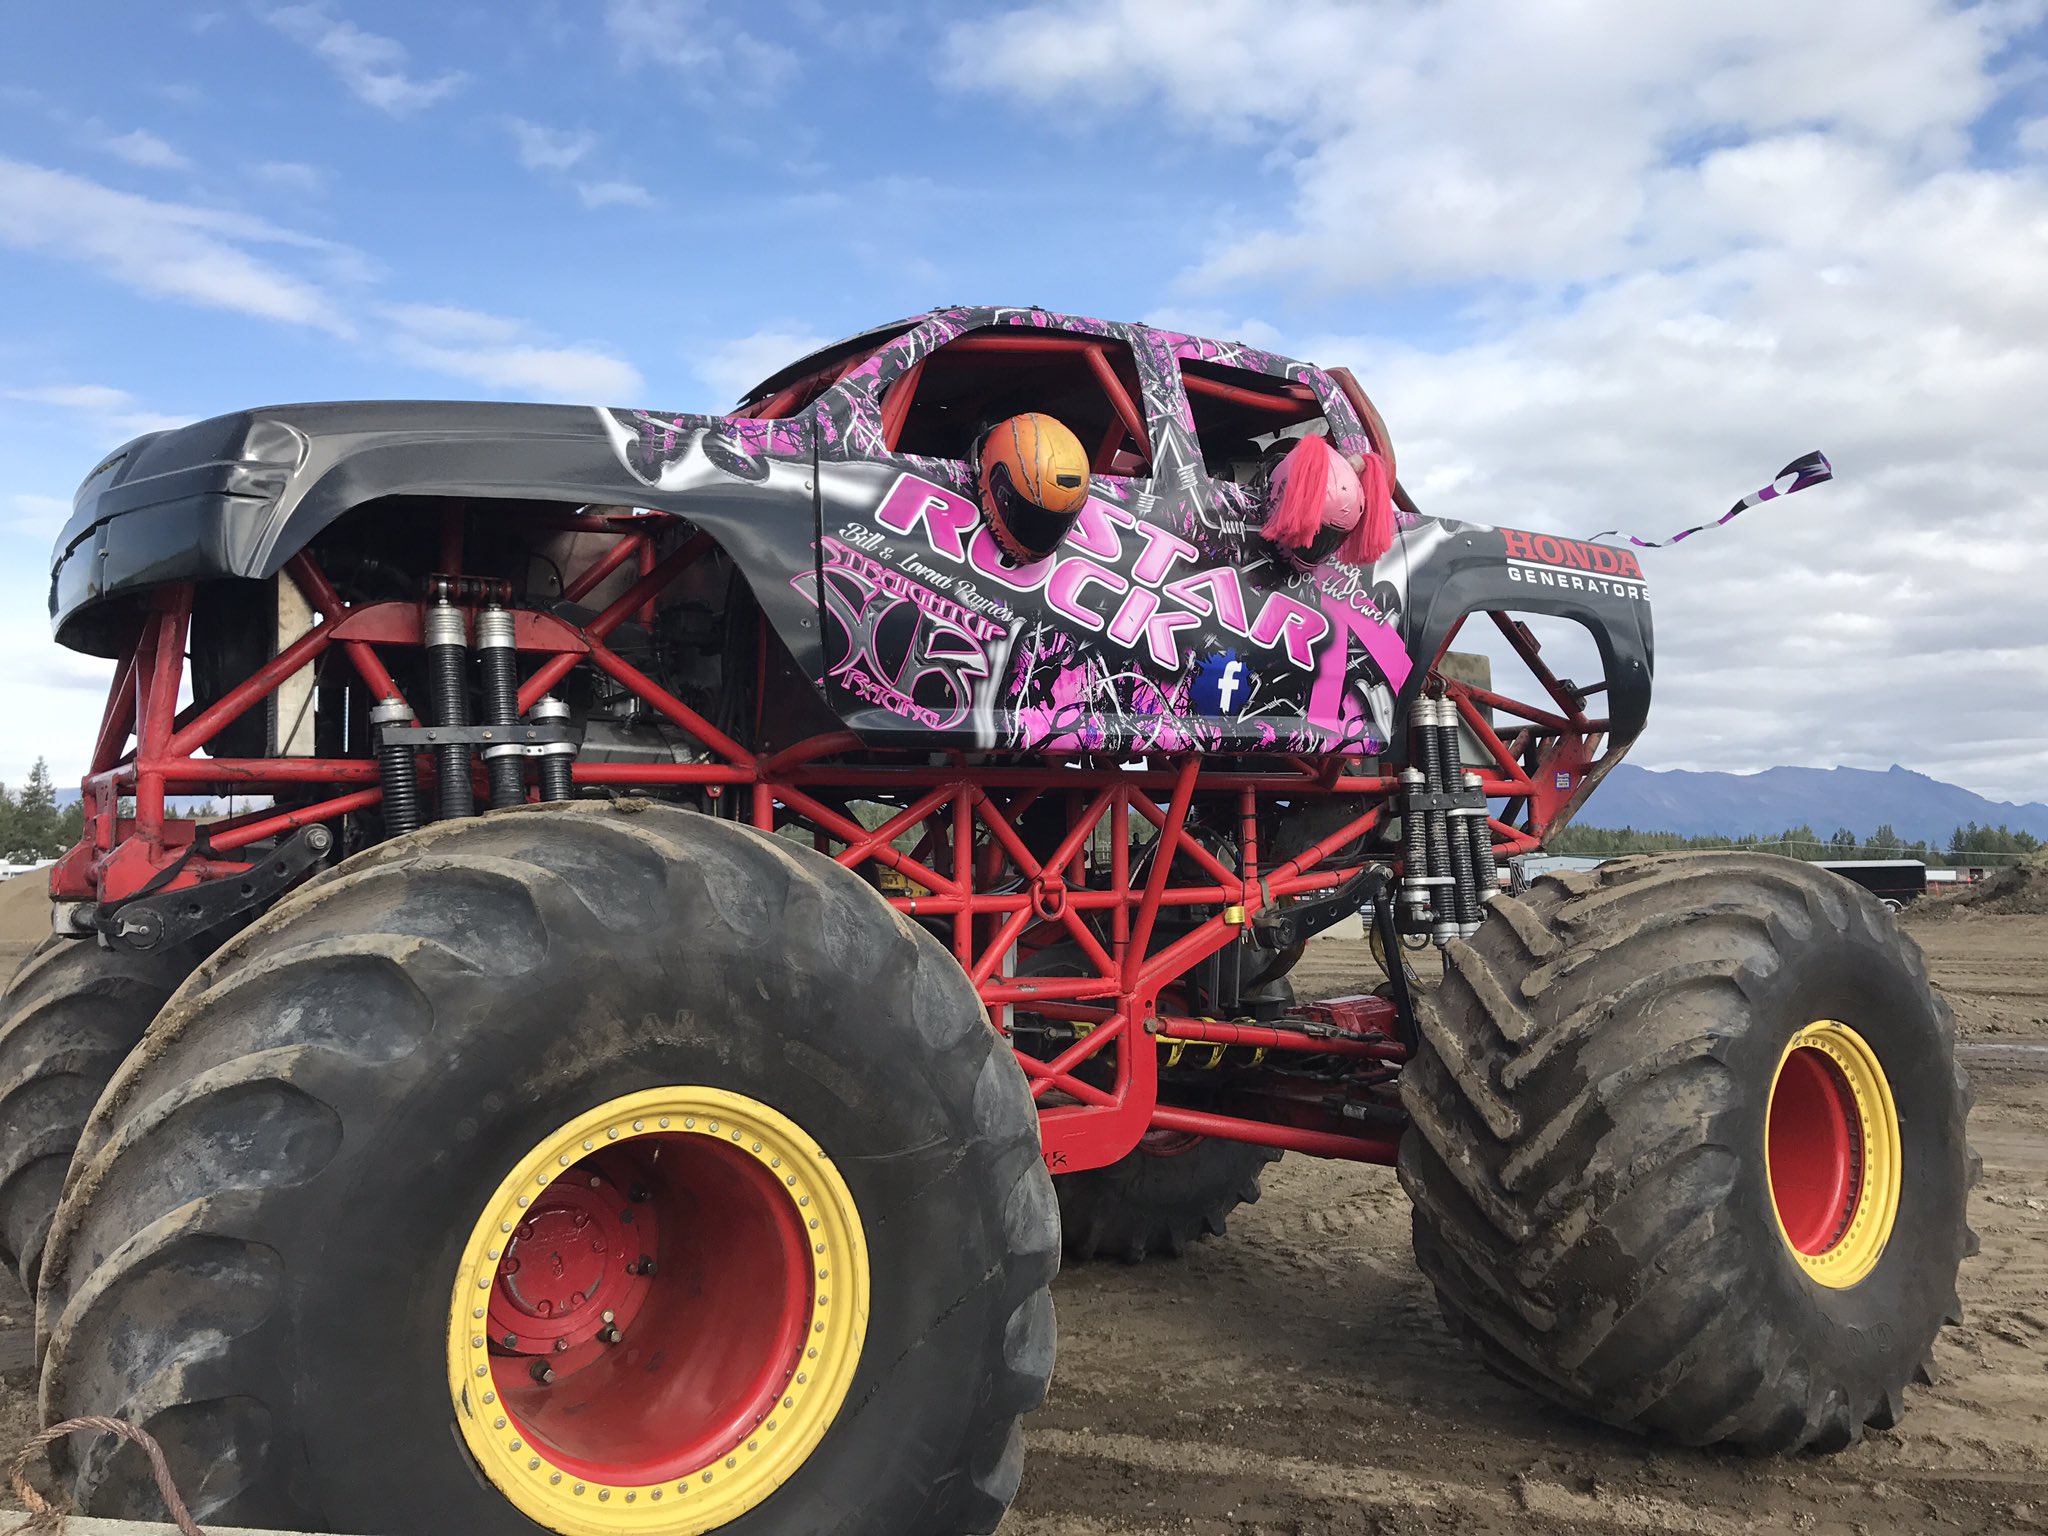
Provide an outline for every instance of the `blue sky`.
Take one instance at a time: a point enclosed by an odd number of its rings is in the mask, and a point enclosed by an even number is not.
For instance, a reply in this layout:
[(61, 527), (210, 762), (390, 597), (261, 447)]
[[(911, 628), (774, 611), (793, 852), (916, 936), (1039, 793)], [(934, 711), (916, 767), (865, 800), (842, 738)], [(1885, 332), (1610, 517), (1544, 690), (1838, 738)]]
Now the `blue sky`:
[(49, 543), (80, 476), (133, 432), (261, 401), (364, 396), (554, 398), (709, 409), (810, 344), (945, 301), (1029, 302), (1241, 336), (1356, 370), (1390, 418), (1407, 482), (1432, 511), (1581, 533), (1618, 524), (1654, 533), (1709, 517), (1809, 447), (1832, 452), (1843, 479), (1655, 562), (1660, 695), (1637, 761), (1694, 768), (1899, 761), (2005, 798), (2048, 799), (2048, 630), (2029, 565), (2048, 533), (2040, 407), (2048, 397), (2048, 122), (2041, 5), (1867, 0), (1847, 33), (1837, 4), (1603, 5), (1102, 0), (968, 6), (624, 0), (499, 6), (258, 3), (12, 15), (0, 79), (0, 709), (0, 778), (14, 783), (39, 751), (67, 778), (82, 760), (103, 669), (50, 646), (43, 614)]

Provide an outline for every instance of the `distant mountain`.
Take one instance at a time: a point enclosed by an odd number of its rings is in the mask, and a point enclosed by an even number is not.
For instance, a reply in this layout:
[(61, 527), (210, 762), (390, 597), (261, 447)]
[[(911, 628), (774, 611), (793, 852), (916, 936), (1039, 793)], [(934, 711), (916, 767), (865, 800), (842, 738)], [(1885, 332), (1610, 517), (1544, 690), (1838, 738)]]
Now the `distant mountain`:
[(1905, 841), (1928, 840), (1945, 847), (1955, 828), (1973, 822), (2048, 837), (2048, 804), (1997, 802), (1894, 764), (1887, 772), (1846, 768), (1777, 767), (1752, 774), (1647, 769), (1623, 762), (1598, 787), (1576, 820), (1584, 826), (1711, 836), (1771, 835), (1802, 824), (1812, 827), (1823, 839), (1842, 826), (1865, 839), (1886, 823)]

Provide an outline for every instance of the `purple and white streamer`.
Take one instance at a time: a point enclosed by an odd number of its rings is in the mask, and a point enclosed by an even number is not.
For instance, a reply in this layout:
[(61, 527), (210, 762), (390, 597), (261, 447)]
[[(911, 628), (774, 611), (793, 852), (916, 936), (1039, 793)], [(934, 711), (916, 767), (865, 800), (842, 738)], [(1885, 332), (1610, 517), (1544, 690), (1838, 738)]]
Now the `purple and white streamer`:
[[(1724, 515), (1710, 523), (1697, 525), (1677, 533), (1662, 541), (1650, 541), (1631, 535), (1624, 535), (1629, 544), (1643, 548), (1657, 548), (1678, 543), (1696, 533), (1725, 524), (1747, 509), (1832, 479), (1832, 468), (1825, 454), (1816, 450), (1793, 461), (1782, 469), (1767, 486), (1738, 500)], [(1590, 536), (1590, 543), (1620, 534), (1620, 530), (1609, 530)]]

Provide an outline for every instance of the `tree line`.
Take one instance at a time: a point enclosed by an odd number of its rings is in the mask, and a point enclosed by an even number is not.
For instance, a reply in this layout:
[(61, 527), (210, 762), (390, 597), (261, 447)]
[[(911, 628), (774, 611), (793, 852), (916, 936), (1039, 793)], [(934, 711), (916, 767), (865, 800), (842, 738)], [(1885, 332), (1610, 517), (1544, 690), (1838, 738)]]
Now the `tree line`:
[(32, 863), (60, 856), (79, 841), (83, 828), (81, 802), (59, 807), (45, 760), (38, 759), (18, 792), (0, 783), (0, 863)]
[(1881, 825), (1866, 841), (1844, 827), (1824, 839), (1812, 826), (1800, 825), (1773, 836), (1756, 834), (1734, 837), (1708, 835), (1688, 836), (1669, 832), (1570, 826), (1546, 838), (1546, 851), (1560, 855), (1609, 856), (1630, 853), (1732, 849), (1774, 853), (1813, 861), (1914, 859), (1932, 865), (2012, 862), (2043, 847), (2043, 840), (2024, 830), (2014, 831), (2004, 826), (1982, 827), (1973, 821), (1955, 829), (1944, 847), (1925, 840), (1906, 840), (1889, 824)]

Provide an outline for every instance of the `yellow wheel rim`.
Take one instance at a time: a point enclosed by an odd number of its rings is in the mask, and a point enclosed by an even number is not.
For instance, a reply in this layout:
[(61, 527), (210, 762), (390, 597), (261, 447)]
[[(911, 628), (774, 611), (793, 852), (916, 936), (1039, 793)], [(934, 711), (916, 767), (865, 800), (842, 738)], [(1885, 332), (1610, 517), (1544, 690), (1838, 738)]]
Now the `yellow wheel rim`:
[(564, 1536), (692, 1536), (723, 1527), (763, 1502), (807, 1461), (840, 1410), (859, 1362), (870, 1305), (870, 1264), (859, 1213), (844, 1177), (819, 1145), (782, 1113), (751, 1098), (708, 1087), (667, 1087), (629, 1094), (577, 1116), (518, 1160), (483, 1207), (463, 1249), (450, 1303), (447, 1362), (452, 1405), (464, 1443), (486, 1476), (526, 1517)]
[(1766, 1172), (1780, 1234), (1794, 1260), (1817, 1283), (1837, 1290), (1857, 1285), (1877, 1265), (1895, 1226), (1900, 1202), (1903, 1158), (1898, 1114), (1885, 1072), (1869, 1045), (1856, 1031), (1841, 1023), (1824, 1019), (1810, 1024), (1792, 1036), (1781, 1055), (1772, 1084), (1765, 1141)]

